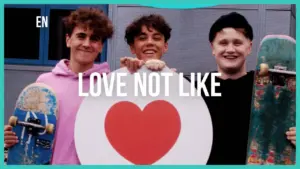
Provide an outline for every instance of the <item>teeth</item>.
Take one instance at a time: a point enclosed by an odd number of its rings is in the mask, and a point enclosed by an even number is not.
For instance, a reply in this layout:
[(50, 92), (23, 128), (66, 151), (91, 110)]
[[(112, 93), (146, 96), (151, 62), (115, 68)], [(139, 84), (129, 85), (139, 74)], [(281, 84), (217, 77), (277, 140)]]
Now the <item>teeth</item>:
[(225, 56), (225, 58), (232, 59), (238, 58), (234, 56)]
[(154, 54), (156, 52), (152, 50), (147, 50), (143, 52), (146, 54)]

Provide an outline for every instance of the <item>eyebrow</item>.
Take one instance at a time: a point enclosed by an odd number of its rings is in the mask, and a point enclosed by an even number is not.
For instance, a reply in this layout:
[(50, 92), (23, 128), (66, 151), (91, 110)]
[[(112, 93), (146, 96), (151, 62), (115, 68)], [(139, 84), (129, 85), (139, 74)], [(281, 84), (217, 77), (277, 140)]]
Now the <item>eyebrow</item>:
[(155, 37), (157, 35), (162, 36), (162, 34), (157, 32), (158, 33), (154, 33)]
[(138, 35), (138, 36), (145, 35), (147, 34), (144, 32), (140, 32)]
[[(234, 38), (230, 40), (234, 40), (235, 42), (235, 40), (242, 41), (244, 40), (238, 38)], [(220, 41), (227, 41), (229, 39), (225, 38), (223, 39), (218, 40)]]
[[(153, 34), (155, 36), (160, 35), (158, 36), (162, 36), (162, 34), (158, 32), (157, 32)], [(142, 32), (137, 35), (139, 36), (144, 35), (148, 35), (144, 32)]]
[(76, 34), (77, 36), (80, 35), (88, 35), (86, 33), (80, 32)]
[(101, 36), (96, 34), (93, 34), (89, 37), (93, 38), (97, 38), (95, 39), (99, 40), (103, 38)]

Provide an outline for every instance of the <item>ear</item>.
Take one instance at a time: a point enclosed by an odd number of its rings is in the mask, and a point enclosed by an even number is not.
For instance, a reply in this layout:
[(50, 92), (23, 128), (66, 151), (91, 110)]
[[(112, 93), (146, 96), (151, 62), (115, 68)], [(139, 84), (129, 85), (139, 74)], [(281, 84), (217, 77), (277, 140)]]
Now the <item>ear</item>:
[(66, 46), (69, 47), (70, 47), (70, 37), (67, 33), (66, 35)]
[(135, 55), (135, 49), (133, 45), (130, 45), (130, 50), (133, 55)]
[(215, 53), (213, 43), (210, 43), (210, 46), (212, 51), (212, 55), (215, 56)]
[(250, 55), (252, 51), (253, 42), (251, 40), (249, 46), (248, 51), (248, 55)]
[(164, 46), (164, 52), (165, 54), (168, 50), (168, 43), (166, 42)]

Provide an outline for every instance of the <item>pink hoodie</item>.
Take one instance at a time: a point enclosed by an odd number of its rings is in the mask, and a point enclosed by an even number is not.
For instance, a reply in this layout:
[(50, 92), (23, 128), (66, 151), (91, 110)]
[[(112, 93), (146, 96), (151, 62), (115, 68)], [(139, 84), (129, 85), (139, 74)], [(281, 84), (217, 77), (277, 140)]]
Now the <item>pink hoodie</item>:
[[(41, 82), (46, 84), (52, 87), (56, 93), (57, 97), (59, 101), (59, 110), (56, 135), (52, 160), (51, 164), (80, 164), (76, 151), (74, 141), (74, 127), (77, 111), (80, 105), (83, 98), (78, 95), (78, 86), (79, 84), (78, 79), (78, 75), (72, 72), (67, 65), (69, 60), (61, 60), (51, 72), (42, 74), (38, 77), (37, 82)], [(83, 79), (83, 91), (88, 93), (89, 87), (89, 77), (92, 72), (106, 73), (110, 72), (109, 66), (106, 62), (102, 64), (98, 65), (95, 64), (89, 71), (84, 72)]]

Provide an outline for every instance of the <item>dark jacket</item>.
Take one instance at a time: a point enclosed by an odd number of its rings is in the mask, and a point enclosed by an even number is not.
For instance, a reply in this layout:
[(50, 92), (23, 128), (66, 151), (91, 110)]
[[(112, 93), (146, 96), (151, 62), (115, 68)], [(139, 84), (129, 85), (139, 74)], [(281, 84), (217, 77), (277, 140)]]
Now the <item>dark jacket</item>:
[[(221, 165), (228, 164), (245, 164), (246, 162), (247, 142), (249, 130), (250, 114), (251, 110), (252, 92), (254, 80), (254, 71), (250, 71), (244, 76), (238, 79), (234, 80), (230, 79), (224, 80), (216, 78), (216, 82), (220, 82), (220, 86), (216, 87), (216, 92), (223, 94), (221, 97), (217, 97), (205, 96), (202, 91), (202, 95), (207, 105), (211, 115), (213, 126), (213, 143), (211, 152), (210, 157), (207, 164)], [(211, 89), (211, 80), (210, 75), (205, 83), (209, 93)], [(194, 85), (197, 87), (197, 84)]]

